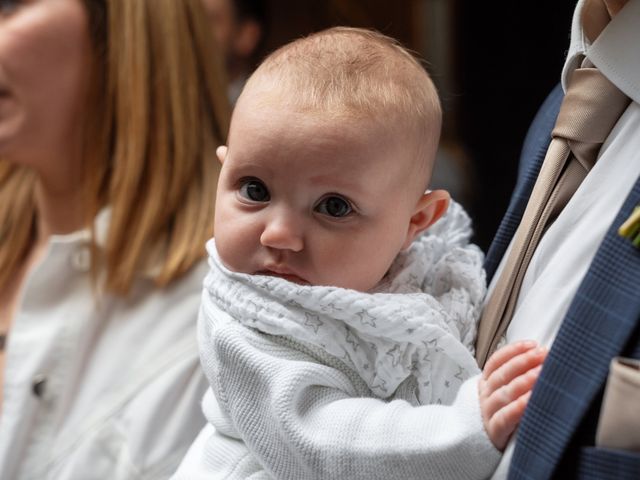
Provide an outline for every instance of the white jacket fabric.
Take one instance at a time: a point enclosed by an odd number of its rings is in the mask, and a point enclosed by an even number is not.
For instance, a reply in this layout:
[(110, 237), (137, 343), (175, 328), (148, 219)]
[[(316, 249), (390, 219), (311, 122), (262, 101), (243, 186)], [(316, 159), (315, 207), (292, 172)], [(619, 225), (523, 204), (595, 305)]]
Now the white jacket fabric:
[[(195, 437), (206, 423), (199, 404), (208, 383), (200, 370), (196, 338), (196, 323), (203, 279), (207, 270), (206, 262), (199, 262), (183, 277), (161, 290), (146, 275), (136, 278), (130, 295), (125, 298), (108, 295), (97, 296), (90, 282), (89, 231), (51, 237), (44, 257), (28, 276), (7, 342), (0, 431), (0, 478), (4, 480), (164, 480), (173, 473)], [(97, 219), (98, 234), (108, 226), (108, 210)]]
[(469, 245), (470, 221), (460, 206), (454, 203), (445, 217), (397, 258), (386, 277), (373, 293), (365, 293), (333, 287), (300, 286), (278, 278), (230, 273), (220, 262), (213, 241), (208, 244), (211, 270), (205, 281), (200, 317), (200, 349), (202, 362), (213, 390), (206, 395), (202, 406), (212, 426), (203, 431), (175, 478), (280, 478), (284, 479), (401, 478), (486, 478), (500, 459), (483, 429), (477, 397), (477, 366), (471, 352), (478, 314), (485, 291), (482, 255), (476, 246)]

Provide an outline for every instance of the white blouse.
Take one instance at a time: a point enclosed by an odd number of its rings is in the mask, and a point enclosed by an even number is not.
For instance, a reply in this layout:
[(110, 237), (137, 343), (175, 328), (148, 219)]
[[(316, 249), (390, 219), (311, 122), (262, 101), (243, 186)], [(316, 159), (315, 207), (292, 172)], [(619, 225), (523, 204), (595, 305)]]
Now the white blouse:
[(137, 278), (128, 298), (107, 295), (97, 299), (92, 290), (89, 274), (88, 231), (52, 237), (43, 259), (28, 275), (7, 343), (4, 395), (0, 420), (0, 479), (104, 480), (168, 478), (204, 424), (200, 404), (207, 383), (200, 371), (196, 341), (196, 323), (202, 280), (207, 270), (205, 261), (198, 264), (186, 275), (163, 290), (155, 288), (149, 278)]

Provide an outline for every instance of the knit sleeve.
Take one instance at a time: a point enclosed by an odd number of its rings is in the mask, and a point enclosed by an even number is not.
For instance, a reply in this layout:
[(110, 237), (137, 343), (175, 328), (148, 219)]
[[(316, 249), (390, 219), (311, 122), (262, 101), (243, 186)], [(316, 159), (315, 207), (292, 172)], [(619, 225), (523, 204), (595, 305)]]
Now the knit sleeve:
[(486, 435), (481, 420), (477, 395), (477, 377), (473, 377), (463, 384), (453, 404), (448, 406), (438, 405), (413, 406), (402, 400), (384, 401), (367, 396), (368, 391), (364, 382), (334, 361), (317, 357), (323, 353), (309, 350), (284, 338), (270, 336), (229, 321), (209, 330), (200, 339), (203, 366), (215, 392), (220, 408), (227, 415), (235, 430), (266, 472), (278, 479), (378, 479), (398, 478), (479, 479), (488, 477), (497, 465), (500, 456)]

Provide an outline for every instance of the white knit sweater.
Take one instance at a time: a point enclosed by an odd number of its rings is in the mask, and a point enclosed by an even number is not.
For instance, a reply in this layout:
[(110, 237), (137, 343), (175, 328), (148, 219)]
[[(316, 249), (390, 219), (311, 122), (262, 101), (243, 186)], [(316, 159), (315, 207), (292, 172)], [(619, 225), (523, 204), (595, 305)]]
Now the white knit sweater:
[(220, 262), (213, 242), (209, 243), (211, 271), (205, 282), (200, 320), (200, 346), (202, 363), (213, 390), (206, 395), (202, 405), (210, 424), (191, 449), (175, 478), (254, 479), (402, 479), (406, 478), (479, 479), (488, 477), (500, 459), (482, 426), (477, 395), (477, 366), (470, 351), (475, 333), (475, 324), (485, 290), (480, 251), (467, 243), (470, 233), (468, 216), (454, 203), (446, 217), (397, 258), (387, 276), (373, 294), (331, 287), (302, 287), (276, 278), (230, 273)]

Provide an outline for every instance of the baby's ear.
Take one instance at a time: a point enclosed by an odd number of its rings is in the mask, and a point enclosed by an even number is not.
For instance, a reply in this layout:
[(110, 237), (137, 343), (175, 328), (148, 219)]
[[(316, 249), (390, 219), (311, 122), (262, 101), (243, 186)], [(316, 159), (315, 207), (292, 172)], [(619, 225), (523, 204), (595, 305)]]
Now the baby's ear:
[(415, 211), (411, 218), (405, 241), (403, 245), (403, 249), (408, 248), (418, 234), (425, 230), (443, 216), (448, 209), (450, 198), (449, 192), (443, 190), (429, 191), (421, 196), (416, 205)]
[(220, 163), (224, 163), (227, 154), (228, 148), (226, 145), (222, 145), (216, 148), (216, 155)]

